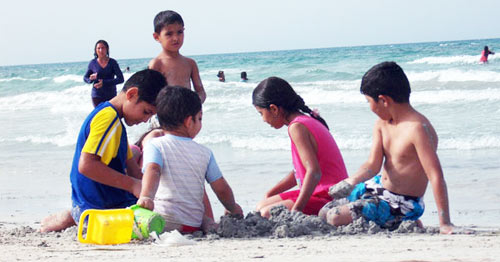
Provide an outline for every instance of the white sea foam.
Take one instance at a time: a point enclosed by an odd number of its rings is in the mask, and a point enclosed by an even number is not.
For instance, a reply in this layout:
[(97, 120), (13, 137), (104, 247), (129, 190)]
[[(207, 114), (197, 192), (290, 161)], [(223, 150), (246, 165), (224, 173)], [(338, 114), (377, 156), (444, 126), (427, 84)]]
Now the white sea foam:
[(465, 82), (469, 81), (488, 82), (500, 82), (500, 72), (480, 70), (471, 70), (449, 69), (443, 70), (438, 70), (418, 72), (410, 72), (412, 71), (406, 73), (410, 82), (423, 81), (453, 82)]
[(495, 135), (484, 135), (474, 136), (463, 136), (455, 138), (448, 138), (440, 139), (439, 146), (440, 149), (452, 149), (465, 150), (488, 149), (493, 149), (500, 148), (500, 137)]
[(231, 147), (236, 148), (248, 149), (257, 151), (262, 150), (290, 150), (290, 141), (288, 137), (283, 136), (277, 137), (247, 136), (237, 136), (223, 135), (221, 136), (201, 136), (196, 138), (196, 141), (200, 143), (208, 146), (218, 144), (229, 144)]
[(16, 81), (41, 81), (45, 80), (50, 79), (50, 77), (32, 78), (13, 77), (12, 77), (10, 78), (0, 78), (0, 82), (5, 82)]
[[(290, 150), (290, 139), (286, 136), (265, 137), (259, 136), (253, 136), (249, 137), (241, 136), (234, 136), (226, 135), (224, 136), (207, 136), (197, 137), (195, 141), (209, 146), (219, 144), (228, 144), (234, 148), (238, 148), (247, 149), (255, 151), (268, 150)], [(491, 149), (500, 148), (500, 137), (493, 135), (484, 135), (480, 136), (470, 136), (454, 138), (441, 138), (439, 144), (439, 149), (446, 150), (466, 150)], [(335, 139), (340, 150), (370, 150), (372, 139), (370, 134), (353, 137), (347, 134), (336, 134)]]
[(83, 77), (80, 75), (75, 75), (72, 74), (68, 75), (64, 75), (56, 77), (53, 78), (53, 81), (57, 83), (60, 83), (68, 81), (72, 81), (82, 83), (83, 81)]
[[(421, 58), (420, 58), (407, 63), (411, 64), (479, 64), (479, 61), (481, 56), (479, 55), (460, 55), (458, 56), (433, 56)], [(489, 61), (494, 60), (500, 59), (499, 55), (498, 57), (493, 55), (488, 57)]]
[(58, 134), (50, 135), (43, 135), (38, 133), (31, 135), (20, 136), (13, 139), (17, 142), (28, 142), (34, 144), (52, 144), (60, 147), (65, 146), (70, 146), (75, 144), (78, 134), (80, 126), (81, 125), (80, 120), (76, 121), (70, 118), (64, 118), (61, 122), (60, 128), (62, 132), (58, 132)]
[(80, 86), (77, 86), (59, 91), (37, 92), (24, 93), (17, 95), (4, 97), (0, 97), (0, 110), (7, 111), (41, 110), (48, 108), (52, 109), (52, 112), (63, 112), (67, 113), (78, 112), (88, 112), (91, 107), (90, 98), (90, 90), (88, 86), (84, 85)]
[(424, 91), (412, 92), (411, 97), (411, 103), (431, 104), (435, 104), (456, 103), (464, 104), (472, 102), (500, 102), (500, 89), (486, 88), (488, 89), (476, 90), (446, 90)]

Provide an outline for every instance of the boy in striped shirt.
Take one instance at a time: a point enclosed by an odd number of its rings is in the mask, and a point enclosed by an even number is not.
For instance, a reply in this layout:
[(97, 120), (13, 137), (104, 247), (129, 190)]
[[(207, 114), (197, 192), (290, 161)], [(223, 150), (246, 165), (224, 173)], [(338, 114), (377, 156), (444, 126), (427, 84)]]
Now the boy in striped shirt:
[(194, 137), (198, 134), (202, 126), (202, 113), (201, 100), (196, 93), (188, 89), (179, 86), (175, 87), (168, 87), (161, 91), (157, 99), (157, 113), (160, 125), (165, 135), (151, 139), (149, 143), (145, 145), (143, 156), (143, 170), (144, 174), (141, 193), (137, 203), (141, 206), (154, 211), (162, 215), (166, 222), (165, 231), (177, 230), (183, 233), (190, 233), (200, 230), (205, 217), (203, 198), (205, 190), (205, 180), (209, 183), (212, 189), (225, 208), (227, 213), (243, 215), (241, 207), (235, 202), (233, 192), (222, 175), (211, 150), (193, 141)]

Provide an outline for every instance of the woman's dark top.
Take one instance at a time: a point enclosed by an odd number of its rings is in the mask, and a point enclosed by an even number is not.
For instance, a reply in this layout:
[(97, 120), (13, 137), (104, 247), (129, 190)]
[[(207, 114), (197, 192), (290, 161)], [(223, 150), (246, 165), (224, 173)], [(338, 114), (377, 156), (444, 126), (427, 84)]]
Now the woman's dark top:
[[(88, 70), (84, 76), (84, 82), (91, 84), (97, 83), (101, 78), (103, 81), (103, 86), (97, 90), (92, 84), (92, 98), (100, 98), (108, 100), (114, 97), (117, 93), (116, 89), (116, 85), (124, 82), (124, 78), (122, 73), (116, 60), (109, 58), (108, 64), (104, 68), (99, 65), (96, 58), (91, 60), (88, 66)], [(90, 80), (90, 75), (97, 72), (97, 80)]]

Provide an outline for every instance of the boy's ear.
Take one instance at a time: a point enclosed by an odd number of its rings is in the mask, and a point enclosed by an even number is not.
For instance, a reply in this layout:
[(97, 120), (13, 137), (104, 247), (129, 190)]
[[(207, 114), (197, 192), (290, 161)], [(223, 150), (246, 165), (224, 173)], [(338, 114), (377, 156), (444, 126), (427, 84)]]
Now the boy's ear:
[(193, 116), (189, 116), (185, 118), (183, 122), (184, 126), (189, 129), (194, 122), (193, 120)]
[(384, 106), (388, 106), (388, 105), (393, 103), (393, 99), (390, 97), (386, 95), (379, 95), (378, 97), (379, 101), (381, 101), (382, 102)]
[(153, 37), (157, 42), (159, 38), (159, 34), (155, 32), (153, 33)]
[(132, 87), (126, 90), (126, 96), (127, 100), (130, 100), (135, 97), (138, 96), (138, 88), (136, 87)]

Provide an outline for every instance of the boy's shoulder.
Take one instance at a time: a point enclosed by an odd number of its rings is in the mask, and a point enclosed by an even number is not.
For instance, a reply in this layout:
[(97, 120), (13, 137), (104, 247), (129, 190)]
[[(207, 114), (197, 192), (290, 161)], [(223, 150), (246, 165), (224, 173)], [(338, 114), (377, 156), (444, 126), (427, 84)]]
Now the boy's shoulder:
[(88, 120), (99, 119), (108, 119), (112, 120), (116, 118), (120, 118), (117, 112), (112, 105), (108, 102), (104, 102), (96, 107), (88, 116), (87, 118)]
[[(437, 134), (434, 128), (429, 120), (422, 114), (417, 111), (415, 111), (407, 115), (407, 116), (396, 124), (395, 124), (390, 121), (386, 120), (378, 119), (375, 125), (375, 130), (380, 131), (381, 137), (388, 136), (387, 139), (391, 139), (391, 137), (399, 137), (403, 136), (408, 137), (414, 142), (411, 143), (417, 143), (423, 138), (427, 138), (433, 141), (437, 142)], [(392, 130), (390, 132), (387, 130)]]
[(156, 57), (150, 60), (148, 67), (151, 69), (161, 72), (165, 71), (165, 69), (171, 66), (186, 66), (191, 67), (196, 66), (196, 63), (194, 59), (180, 55), (174, 58), (170, 57), (167, 56), (162, 53)]

